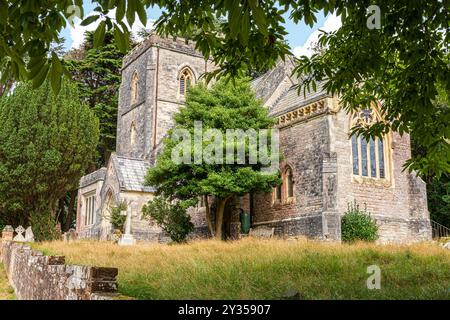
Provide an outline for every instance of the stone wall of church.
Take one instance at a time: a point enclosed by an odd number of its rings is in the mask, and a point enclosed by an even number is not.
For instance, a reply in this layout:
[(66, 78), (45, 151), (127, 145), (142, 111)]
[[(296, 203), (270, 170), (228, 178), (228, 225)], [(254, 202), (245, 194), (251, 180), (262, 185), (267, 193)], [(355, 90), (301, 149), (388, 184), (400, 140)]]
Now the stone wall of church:
[[(179, 76), (184, 67), (189, 67), (197, 82), (205, 72), (213, 70), (213, 65), (211, 61), (206, 61), (195, 49), (194, 45), (183, 40), (164, 39), (157, 36), (151, 36), (131, 52), (124, 60), (122, 75), (122, 84), (120, 90), (117, 143), (117, 155), (149, 160), (153, 151), (159, 144), (168, 131), (173, 125), (173, 114), (178, 111), (185, 101), (179, 90)], [(132, 103), (131, 96), (132, 77), (136, 72), (139, 78), (138, 97), (136, 103)], [(134, 144), (131, 143), (131, 128), (133, 124), (136, 130), (136, 140)]]
[(389, 169), (391, 178), (384, 182), (367, 179), (354, 179), (352, 171), (352, 159), (351, 142), (348, 135), (350, 126), (350, 116), (342, 110), (338, 113), (330, 117), (331, 150), (337, 154), (338, 187), (337, 195), (338, 209), (342, 215), (347, 209), (348, 203), (355, 201), (362, 206), (367, 205), (368, 210), (376, 221), (379, 227), (380, 242), (415, 241), (432, 238), (426, 199), (426, 187), (424, 182), (413, 174), (403, 171), (405, 161), (409, 159), (411, 155), (410, 137), (406, 134), (402, 136), (396, 133), (390, 134), (389, 139), (384, 143), (390, 143), (390, 156), (385, 160), (391, 164)]
[[(148, 146), (147, 141), (150, 140), (152, 126), (151, 115), (152, 102), (146, 92), (152, 92), (153, 85), (152, 78), (154, 71), (149, 68), (155, 58), (152, 50), (146, 50), (134, 58), (124, 62), (122, 73), (122, 80), (119, 95), (119, 104), (117, 130), (117, 155), (133, 158), (144, 158), (145, 153)], [(131, 94), (132, 79), (135, 72), (139, 79), (138, 83), (137, 98), (133, 104)], [(133, 145), (131, 142), (131, 130), (133, 124), (136, 131), (136, 139)]]
[(85, 226), (86, 216), (86, 201), (87, 197), (95, 195), (95, 209), (96, 219), (97, 223), (100, 219), (100, 208), (102, 201), (101, 192), (107, 173), (106, 168), (103, 168), (86, 176), (82, 178), (80, 182), (80, 186), (78, 192), (77, 215), (76, 228), (78, 233), (80, 237), (91, 237), (92, 232), (97, 233), (93, 231), (91, 226)]
[(323, 238), (322, 214), (324, 210), (323, 177), (322, 173), (324, 160), (329, 158), (329, 137), (328, 123), (325, 117), (319, 117), (305, 122), (301, 122), (294, 125), (280, 130), (280, 147), (284, 157), (284, 161), (281, 165), (282, 170), (285, 170), (286, 166), (290, 166), (292, 170), (294, 179), (294, 200), (286, 203), (285, 189), (282, 190), (282, 201), (278, 203), (274, 202), (272, 194), (258, 194), (254, 196), (254, 215), (253, 222), (255, 226), (264, 225), (274, 226), (277, 235), (305, 235), (315, 238)]
[(179, 77), (182, 70), (187, 67), (192, 71), (196, 82), (200, 81), (200, 77), (209, 70), (213, 70), (211, 62), (206, 62), (202, 56), (195, 52), (191, 51), (192, 47), (183, 43), (175, 43), (176, 47), (170, 46), (163, 46), (159, 48), (158, 57), (158, 74), (157, 107), (156, 115), (157, 117), (155, 146), (159, 144), (168, 131), (173, 125), (173, 116), (185, 102), (185, 97), (180, 94), (179, 85)]

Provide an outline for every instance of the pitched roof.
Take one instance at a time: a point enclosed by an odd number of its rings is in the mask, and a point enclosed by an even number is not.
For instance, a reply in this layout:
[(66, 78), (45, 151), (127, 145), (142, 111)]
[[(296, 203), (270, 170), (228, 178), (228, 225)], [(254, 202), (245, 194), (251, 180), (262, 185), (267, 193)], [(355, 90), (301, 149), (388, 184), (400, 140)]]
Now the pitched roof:
[(112, 157), (117, 173), (120, 185), (121, 188), (127, 191), (150, 192), (149, 193), (155, 192), (155, 188), (144, 185), (145, 177), (149, 168), (150, 168), (150, 164), (144, 160), (121, 157), (114, 154)]
[(265, 103), (274, 93), (286, 77), (289, 77), (292, 83), (296, 83), (296, 79), (291, 78), (291, 75), (294, 68), (294, 64), (291, 57), (287, 57), (285, 61), (281, 60), (278, 61), (274, 68), (257, 78), (252, 81), (251, 85), (256, 94), (257, 98), (262, 100)]
[(87, 175), (86, 175), (80, 179), (80, 183), (79, 187), (82, 188), (90, 185), (95, 183), (99, 181), (104, 181), (106, 176), (107, 169), (103, 167), (103, 168), (100, 169)]
[(306, 93), (303, 92), (303, 88), (299, 95), (297, 86), (293, 86), (286, 92), (282, 95), (269, 111), (271, 116), (277, 116), (293, 110), (300, 107), (329, 96), (323, 87), (325, 82), (318, 82), (317, 85), (317, 90), (308, 92), (306, 89)]

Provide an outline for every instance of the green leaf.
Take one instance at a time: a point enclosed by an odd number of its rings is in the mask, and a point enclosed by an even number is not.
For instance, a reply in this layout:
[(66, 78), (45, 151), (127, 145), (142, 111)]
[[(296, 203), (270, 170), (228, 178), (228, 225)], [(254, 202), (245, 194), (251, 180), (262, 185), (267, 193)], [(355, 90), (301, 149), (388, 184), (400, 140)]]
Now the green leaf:
[(118, 0), (116, 12), (116, 20), (118, 21), (122, 21), (125, 15), (125, 13), (126, 5), (125, 0)]
[(53, 91), (57, 94), (59, 93), (61, 88), (62, 74), (62, 67), (60, 71), (53, 63), (52, 66), (50, 70), (50, 81)]
[(234, 1), (236, 2), (233, 2), (233, 5), (229, 14), (230, 34), (234, 39), (241, 29), (241, 14), (242, 10), (240, 6), (238, 1)]
[(59, 58), (55, 52), (52, 52), (52, 67), (53, 67), (58, 71), (56, 72), (62, 73), (62, 64)]
[(143, 5), (141, 1), (136, 1), (136, 7), (139, 18), (143, 25), (146, 26), (147, 22), (147, 14)]
[(28, 68), (30, 71), (28, 75), (28, 79), (33, 80), (39, 73), (45, 65), (46, 61), (46, 59), (42, 56), (40, 57), (33, 57), (30, 61), (28, 65)]
[(46, 78), (50, 67), (48, 63), (45, 63), (42, 67), (38, 74), (32, 79), (33, 84), (33, 88), (38, 88), (44, 82)]
[(80, 25), (83, 26), (87, 26), (96, 21), (101, 16), (97, 15), (92, 15), (94, 16), (90, 16), (86, 18), (82, 21)]
[(246, 10), (243, 15), (241, 23), (241, 33), (240, 31), (241, 38), (241, 42), (245, 47), (248, 43), (250, 30), (250, 15), (248, 10)]
[(106, 22), (104, 21), (102, 21), (99, 25), (97, 29), (94, 34), (94, 48), (97, 48), (103, 44), (105, 36), (106, 30)]
[(0, 4), (0, 24), (8, 21), (8, 6), (6, 2), (5, 1), (1, 1)]
[(135, 21), (136, 11), (136, 0), (128, 0), (128, 4), (126, 14), (127, 20), (130, 27), (132, 27)]
[(269, 35), (268, 34), (267, 23), (267, 19), (265, 13), (263, 9), (259, 4), (259, 1), (256, 0), (248, 1), (252, 11), (252, 15), (256, 23), (260, 30), (259, 31), (265, 36)]
[(124, 53), (127, 51), (128, 47), (128, 43), (127, 38), (124, 33), (120, 30), (118, 26), (116, 25), (114, 29), (114, 37), (117, 45), (120, 51)]

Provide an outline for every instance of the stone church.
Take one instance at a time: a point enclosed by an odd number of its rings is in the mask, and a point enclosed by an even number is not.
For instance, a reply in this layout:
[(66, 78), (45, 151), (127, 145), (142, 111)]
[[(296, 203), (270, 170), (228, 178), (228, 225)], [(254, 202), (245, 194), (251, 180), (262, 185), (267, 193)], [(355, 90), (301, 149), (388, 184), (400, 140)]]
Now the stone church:
[[(396, 242), (417, 241), (431, 238), (431, 231), (425, 184), (420, 178), (403, 170), (403, 165), (411, 155), (410, 136), (390, 133), (383, 138), (369, 140), (349, 136), (350, 129), (357, 123), (368, 124), (381, 118), (376, 107), (350, 115), (340, 108), (339, 98), (329, 95), (318, 86), (317, 91), (299, 95), (294, 87), (299, 80), (292, 77), (293, 63), (287, 60), (252, 82), (253, 89), (275, 119), (280, 130), (280, 147), (284, 157), (280, 167), (283, 183), (270, 194), (251, 194), (236, 200), (230, 210), (224, 226), (228, 237), (237, 238), (240, 232), (239, 209), (250, 212), (252, 227), (266, 226), (274, 229), (277, 236), (305, 236), (315, 239), (340, 240), (340, 221), (349, 204), (355, 201), (368, 210), (379, 227), (380, 242)], [(142, 218), (141, 207), (153, 198), (154, 189), (143, 184), (147, 170), (153, 165), (167, 131), (173, 124), (172, 116), (184, 103), (187, 88), (199, 81), (201, 75), (214, 69), (213, 63), (205, 60), (192, 43), (188, 44), (182, 39), (174, 40), (151, 35), (124, 58), (118, 113), (117, 150), (111, 157), (107, 166), (80, 179), (77, 216), (77, 231), (80, 238), (108, 239), (112, 231), (110, 219), (111, 209), (121, 203), (126, 203), (129, 230), (136, 240), (164, 241), (165, 236), (157, 225)], [(205, 218), (205, 208), (200, 204), (191, 210), (192, 220), (196, 227), (193, 236), (204, 236), (208, 234)]]

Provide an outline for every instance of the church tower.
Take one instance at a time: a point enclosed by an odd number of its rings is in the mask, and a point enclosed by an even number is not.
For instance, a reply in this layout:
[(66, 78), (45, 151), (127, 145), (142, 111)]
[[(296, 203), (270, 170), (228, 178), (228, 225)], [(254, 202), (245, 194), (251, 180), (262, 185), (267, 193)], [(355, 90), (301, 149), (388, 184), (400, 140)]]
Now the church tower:
[(204, 57), (197, 52), (194, 45), (181, 39), (165, 39), (153, 34), (139, 45), (128, 55), (124, 59), (122, 73), (122, 84), (120, 90), (118, 117), (117, 148), (117, 155), (124, 157), (151, 160), (155, 150), (159, 147), (163, 138), (173, 124), (173, 115), (184, 103), (188, 87), (196, 83), (204, 73), (210, 71), (213, 67), (211, 62), (205, 61)]

